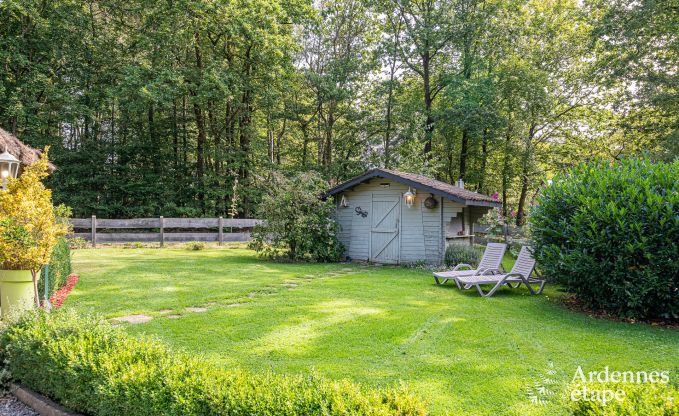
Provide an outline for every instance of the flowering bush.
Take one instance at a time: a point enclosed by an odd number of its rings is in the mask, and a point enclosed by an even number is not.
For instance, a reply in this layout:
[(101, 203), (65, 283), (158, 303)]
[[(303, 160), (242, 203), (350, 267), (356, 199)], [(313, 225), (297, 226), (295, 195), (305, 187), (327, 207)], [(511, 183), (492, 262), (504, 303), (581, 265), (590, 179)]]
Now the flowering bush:
[(321, 201), (320, 196), (327, 184), (316, 174), (304, 173), (292, 179), (276, 177), (260, 205), (260, 215), (265, 221), (254, 229), (250, 246), (263, 256), (273, 258), (284, 258), (295, 261), (308, 260), (324, 262), (338, 261), (344, 249), (338, 238), (339, 226), (333, 218), (334, 204), (330, 201)]

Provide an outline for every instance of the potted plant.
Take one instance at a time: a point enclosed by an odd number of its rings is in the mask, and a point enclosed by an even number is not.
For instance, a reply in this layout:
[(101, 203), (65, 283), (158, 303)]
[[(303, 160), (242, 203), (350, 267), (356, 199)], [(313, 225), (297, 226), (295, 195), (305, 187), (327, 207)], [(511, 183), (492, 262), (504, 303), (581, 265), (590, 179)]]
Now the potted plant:
[(52, 201), (51, 191), (45, 187), (41, 180), (48, 175), (47, 148), (40, 159), (32, 165), (25, 168), (23, 174), (17, 179), (9, 178), (6, 190), (0, 192), (0, 306), (3, 318), (11, 312), (15, 313), (40, 305), (37, 287), (39, 270), (47, 263), (58, 238), (66, 234), (68, 227), (58, 220)]

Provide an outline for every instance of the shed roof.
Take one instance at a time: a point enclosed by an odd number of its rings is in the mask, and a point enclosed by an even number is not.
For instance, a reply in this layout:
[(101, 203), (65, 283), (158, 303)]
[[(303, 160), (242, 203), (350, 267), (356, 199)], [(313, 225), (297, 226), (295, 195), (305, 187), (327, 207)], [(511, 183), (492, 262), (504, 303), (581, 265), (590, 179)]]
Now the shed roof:
[[(23, 165), (30, 165), (37, 161), (42, 153), (41, 151), (25, 144), (12, 134), (1, 128), (0, 129), (0, 153), (6, 149), (11, 154), (18, 159)], [(57, 167), (51, 163), (49, 163), (49, 170), (54, 171)]]
[(322, 196), (325, 198), (336, 194), (351, 188), (372, 178), (379, 177), (396, 181), (415, 188), (421, 191), (428, 192), (468, 206), (477, 206), (500, 207), (501, 203), (489, 196), (475, 192), (421, 175), (380, 168), (374, 168), (361, 175), (357, 176), (330, 189)]

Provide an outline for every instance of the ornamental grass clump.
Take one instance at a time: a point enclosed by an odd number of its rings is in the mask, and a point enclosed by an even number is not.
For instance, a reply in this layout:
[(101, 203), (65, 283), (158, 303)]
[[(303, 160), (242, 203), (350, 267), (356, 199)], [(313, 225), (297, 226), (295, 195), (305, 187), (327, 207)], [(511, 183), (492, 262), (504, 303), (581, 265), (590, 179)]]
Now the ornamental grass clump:
[(7, 190), (0, 191), (0, 269), (7, 270), (29, 270), (33, 272), (33, 283), (35, 295), (35, 304), (39, 304), (37, 280), (37, 272), (45, 265), (49, 263), (52, 252), (58, 241), (62, 237), (68, 232), (67, 222), (60, 220), (59, 216), (66, 215), (68, 210), (62, 206), (55, 208), (52, 202), (52, 192), (45, 187), (42, 181), (48, 174), (48, 151), (47, 147), (37, 162), (32, 165), (25, 167), (23, 173), (16, 179), (8, 178)]
[(74, 411), (100, 416), (132, 414), (136, 416), (153, 415), (201, 416), (206, 415), (298, 415), (302, 416), (325, 415), (396, 415), (405, 416), (426, 414), (423, 404), (403, 387), (389, 390), (371, 390), (347, 381), (330, 381), (315, 375), (292, 375), (256, 374), (214, 366), (194, 355), (173, 351), (160, 342), (152, 339), (131, 337), (122, 329), (86, 316), (80, 316), (68, 311), (58, 310), (50, 314), (34, 312), (8, 328), (0, 336), (0, 359), (9, 371), (12, 381), (45, 395)]
[(644, 319), (652, 318), (679, 319), (679, 160), (669, 164), (629, 159), (611, 163), (597, 162), (582, 165), (557, 178), (540, 195), (530, 218), (534, 253), (540, 268), (547, 277), (562, 284), (588, 307), (608, 311), (625, 318)]

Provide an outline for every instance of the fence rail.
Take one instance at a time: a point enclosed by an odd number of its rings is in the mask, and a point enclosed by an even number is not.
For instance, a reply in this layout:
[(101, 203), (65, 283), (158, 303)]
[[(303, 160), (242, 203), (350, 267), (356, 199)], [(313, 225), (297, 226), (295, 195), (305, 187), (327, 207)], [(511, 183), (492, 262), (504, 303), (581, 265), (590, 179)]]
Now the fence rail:
[[(192, 218), (146, 218), (124, 219), (98, 219), (95, 215), (90, 218), (72, 219), (73, 228), (77, 230), (89, 230), (89, 232), (76, 232), (72, 235), (90, 241), (93, 247), (98, 243), (154, 242), (159, 242), (161, 247), (167, 242), (187, 242), (191, 241), (214, 242), (221, 244), (225, 242), (250, 241), (250, 229), (262, 221), (257, 219)], [(131, 230), (145, 229), (154, 229), (150, 232), (109, 232), (108, 230)], [(193, 231), (187, 232), (166, 232), (165, 229), (172, 229), (207, 230), (198, 232)], [(225, 228), (231, 231), (233, 228), (246, 230), (241, 232), (224, 232)], [(98, 232), (99, 228), (108, 232)], [(211, 229), (216, 231), (207, 231)]]

